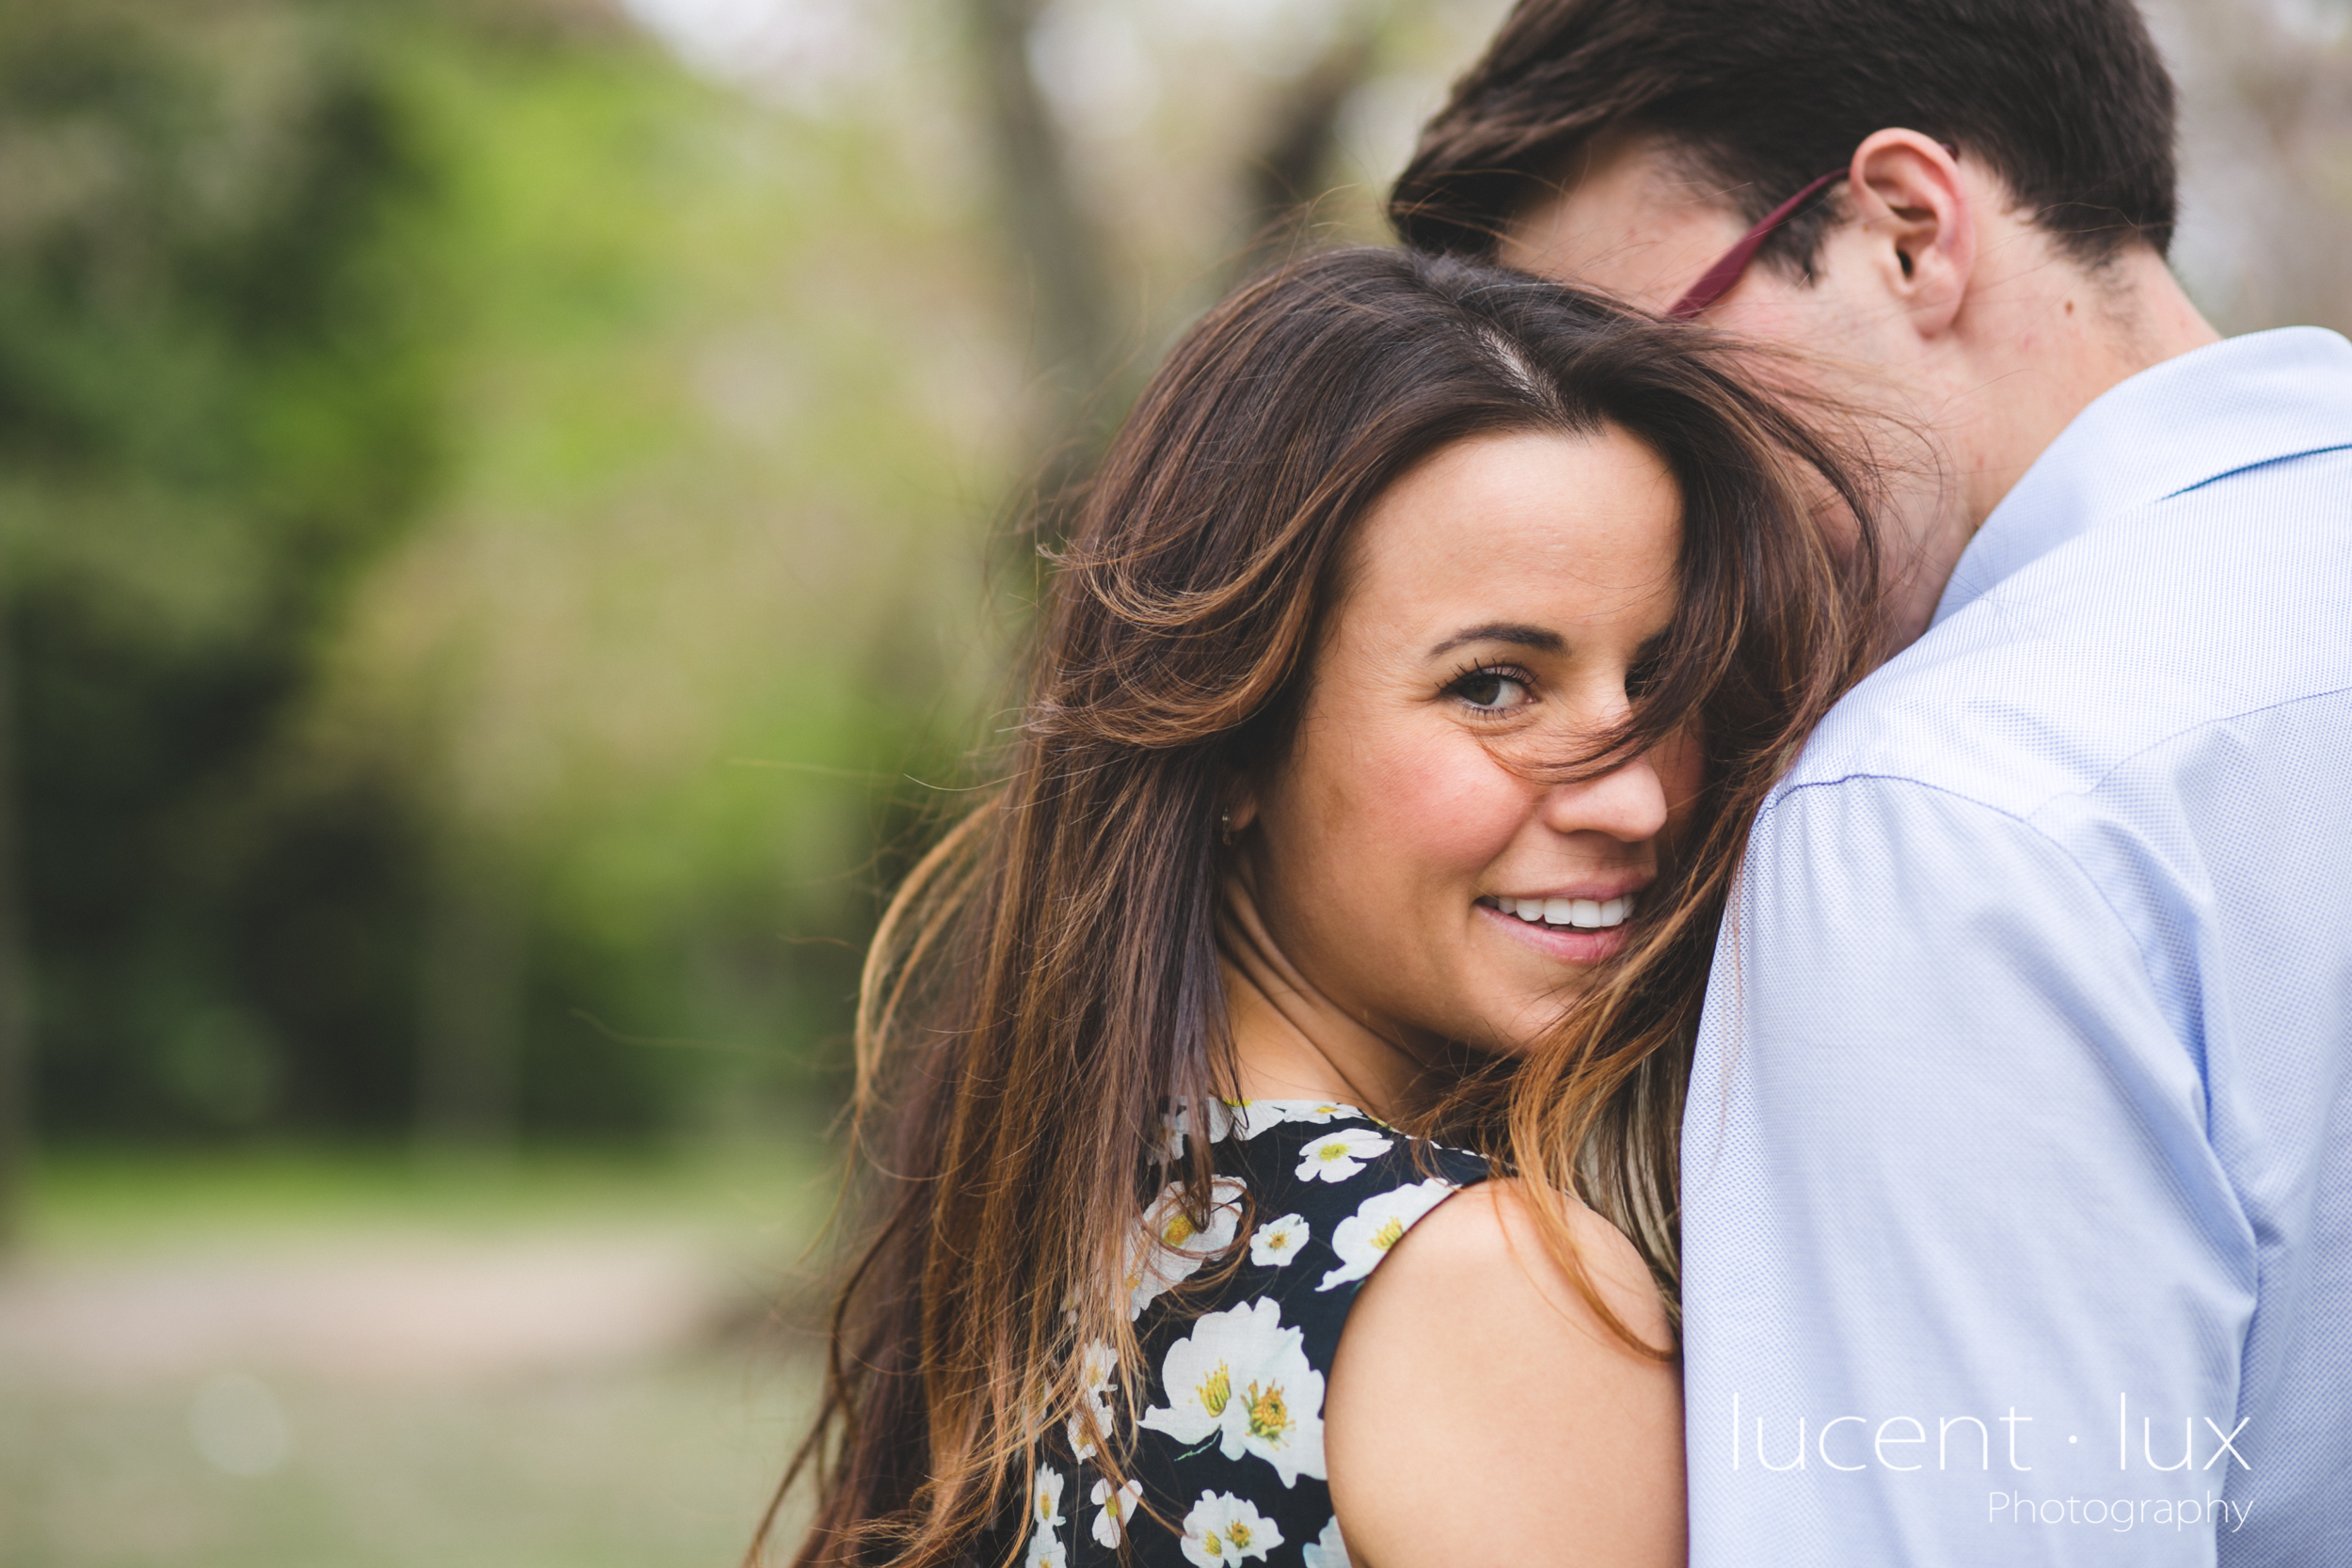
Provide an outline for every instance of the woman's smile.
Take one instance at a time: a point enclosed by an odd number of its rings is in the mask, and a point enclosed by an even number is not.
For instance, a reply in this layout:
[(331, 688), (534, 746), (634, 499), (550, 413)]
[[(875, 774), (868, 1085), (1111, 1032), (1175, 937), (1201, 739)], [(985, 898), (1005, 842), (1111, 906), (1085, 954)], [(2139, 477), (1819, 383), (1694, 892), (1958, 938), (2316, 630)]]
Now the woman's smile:
[(1622, 883), (1613, 891), (1597, 886), (1527, 895), (1491, 895), (1479, 897), (1474, 904), (1477, 919), (1491, 923), (1508, 938), (1567, 963), (1590, 964), (1616, 954), (1629, 939), (1628, 926), (1641, 881)]

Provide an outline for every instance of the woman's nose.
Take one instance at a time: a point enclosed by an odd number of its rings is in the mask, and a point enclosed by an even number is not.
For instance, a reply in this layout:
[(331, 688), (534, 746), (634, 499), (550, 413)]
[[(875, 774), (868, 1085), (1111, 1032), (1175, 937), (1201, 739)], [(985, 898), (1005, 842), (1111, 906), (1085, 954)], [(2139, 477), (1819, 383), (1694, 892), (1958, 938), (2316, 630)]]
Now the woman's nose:
[(1546, 826), (1563, 834), (1599, 832), (1626, 843), (1645, 842), (1662, 833), (1670, 816), (1667, 793), (1652, 753), (1646, 752), (1595, 778), (1553, 786), (1546, 792), (1538, 812)]

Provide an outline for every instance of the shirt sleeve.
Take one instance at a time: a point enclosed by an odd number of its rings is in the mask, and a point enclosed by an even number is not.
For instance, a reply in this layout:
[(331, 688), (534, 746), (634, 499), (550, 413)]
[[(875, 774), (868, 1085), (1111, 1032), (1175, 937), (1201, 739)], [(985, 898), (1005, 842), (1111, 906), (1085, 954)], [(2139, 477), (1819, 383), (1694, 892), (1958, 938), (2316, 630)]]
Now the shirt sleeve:
[(2127, 927), (2070, 856), (2030, 823), (1915, 782), (1865, 777), (1790, 790), (1760, 816), (1717, 952), (1683, 1130), (1686, 1358), (1693, 1568), (1744, 1565), (2211, 1564), (2253, 1481), (2231, 1449), (2241, 1348), (2255, 1304), (2255, 1238), (2211, 1148), (2197, 1047), (2167, 1020)]

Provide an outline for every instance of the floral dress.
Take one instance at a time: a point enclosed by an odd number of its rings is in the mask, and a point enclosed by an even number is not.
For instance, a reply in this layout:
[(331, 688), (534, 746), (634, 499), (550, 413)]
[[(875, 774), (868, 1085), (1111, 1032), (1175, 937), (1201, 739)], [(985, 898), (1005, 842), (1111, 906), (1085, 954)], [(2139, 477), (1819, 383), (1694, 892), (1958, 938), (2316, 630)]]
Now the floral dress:
[[(1149, 1210), (1124, 1280), (1143, 1354), (1143, 1386), (1129, 1407), (1107, 1349), (1089, 1348), (1083, 1367), (1098, 1433), (1135, 1433), (1123, 1486), (1113, 1489), (1088, 1432), (1073, 1420), (1060, 1452), (1037, 1471), (1029, 1491), (1023, 1568), (1094, 1568), (1125, 1561), (1145, 1568), (1219, 1568), (1248, 1563), (1343, 1568), (1349, 1561), (1332, 1509), (1324, 1458), (1322, 1420), (1325, 1386), (1356, 1293), (1409, 1227), (1454, 1191), (1488, 1179), (1487, 1162), (1475, 1154), (1413, 1139), (1347, 1105), (1304, 1100), (1211, 1105), (1206, 1129), (1191, 1129), (1183, 1111), (1171, 1122), (1170, 1157), (1182, 1154), (1184, 1137), (1204, 1131), (1213, 1144), (1215, 1207), (1204, 1229), (1184, 1215), (1171, 1184)], [(1206, 1269), (1216, 1284), (1178, 1289)]]

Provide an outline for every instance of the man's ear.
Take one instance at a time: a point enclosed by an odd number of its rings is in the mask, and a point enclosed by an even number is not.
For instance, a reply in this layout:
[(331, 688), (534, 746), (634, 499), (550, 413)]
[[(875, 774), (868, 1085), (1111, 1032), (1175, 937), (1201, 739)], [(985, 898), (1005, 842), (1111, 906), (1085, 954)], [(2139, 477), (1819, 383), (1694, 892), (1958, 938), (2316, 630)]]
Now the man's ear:
[(1975, 261), (1976, 239), (1972, 198), (1951, 152), (1933, 139), (1909, 130), (1888, 129), (1874, 133), (1858, 146), (1851, 165), (1848, 196), (1856, 228), (1869, 239), (1872, 264), (1883, 269), (1881, 280), (1891, 296), (1902, 302), (1922, 338), (1938, 337), (1951, 325), (1966, 294)]

